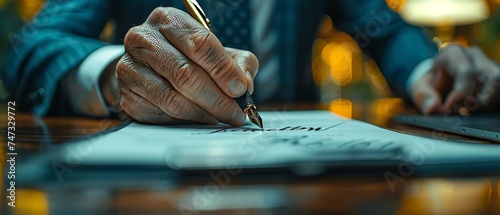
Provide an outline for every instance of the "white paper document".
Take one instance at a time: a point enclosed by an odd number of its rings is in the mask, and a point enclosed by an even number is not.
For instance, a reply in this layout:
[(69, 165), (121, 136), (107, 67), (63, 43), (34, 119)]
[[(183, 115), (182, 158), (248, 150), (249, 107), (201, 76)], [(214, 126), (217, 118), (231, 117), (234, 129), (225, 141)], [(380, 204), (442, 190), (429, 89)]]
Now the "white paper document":
[(377, 127), (367, 123), (342, 118), (325, 111), (272, 111), (260, 113), (264, 122), (264, 131), (248, 122), (243, 127), (235, 128), (224, 124), (212, 125), (195, 125), (161, 126), (132, 123), (118, 131), (76, 142), (62, 147), (58, 159), (64, 161), (71, 157), (78, 156), (80, 164), (91, 165), (136, 165), (157, 166), (180, 170), (228, 168), (232, 166), (255, 168), (296, 167), (305, 167), (309, 169), (332, 166), (374, 166), (397, 165), (408, 163), (416, 166), (441, 165), (455, 165), (477, 163), (498, 165), (500, 161), (500, 146), (492, 144), (457, 143), (402, 134)]

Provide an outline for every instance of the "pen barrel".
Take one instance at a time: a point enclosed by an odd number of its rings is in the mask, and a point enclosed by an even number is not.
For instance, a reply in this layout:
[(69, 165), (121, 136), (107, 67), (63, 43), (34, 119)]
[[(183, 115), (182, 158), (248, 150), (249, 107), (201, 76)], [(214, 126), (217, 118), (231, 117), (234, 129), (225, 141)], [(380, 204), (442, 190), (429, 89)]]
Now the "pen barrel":
[(245, 94), (240, 97), (235, 99), (242, 110), (244, 110), (248, 107), (251, 106), (255, 106), (253, 99), (249, 93), (247, 91)]

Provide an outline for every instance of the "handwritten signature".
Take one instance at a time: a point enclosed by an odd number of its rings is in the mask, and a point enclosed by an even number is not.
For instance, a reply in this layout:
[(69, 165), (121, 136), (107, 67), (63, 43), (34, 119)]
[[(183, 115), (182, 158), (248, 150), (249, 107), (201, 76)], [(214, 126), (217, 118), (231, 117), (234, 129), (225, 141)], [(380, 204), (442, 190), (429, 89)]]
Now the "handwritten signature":
[[(264, 129), (264, 132), (277, 132), (296, 131), (324, 131), (328, 130), (341, 124), (340, 122), (339, 124), (333, 125), (329, 127), (324, 128), (322, 127), (317, 127), (297, 126), (288, 126), (281, 128)], [(224, 128), (214, 131), (208, 133), (211, 134), (221, 133), (232, 132), (244, 132), (248, 133), (255, 132), (263, 132), (261, 129), (247, 128)]]

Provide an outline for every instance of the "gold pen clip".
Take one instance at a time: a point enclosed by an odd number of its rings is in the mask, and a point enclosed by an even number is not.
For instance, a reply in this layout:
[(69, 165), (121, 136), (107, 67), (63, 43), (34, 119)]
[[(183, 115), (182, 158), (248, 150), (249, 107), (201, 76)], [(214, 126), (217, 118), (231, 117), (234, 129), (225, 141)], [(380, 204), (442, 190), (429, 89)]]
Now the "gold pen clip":
[(199, 4), (196, 0), (186, 0), (189, 1), (191, 3), (194, 8), (189, 8), (188, 6), (188, 9), (193, 10), (197, 10), (195, 11), (191, 11), (194, 12), (198, 17), (198, 15), (200, 16), (198, 21), (200, 21), (209, 31), (210, 29), (210, 21), (203, 10)]

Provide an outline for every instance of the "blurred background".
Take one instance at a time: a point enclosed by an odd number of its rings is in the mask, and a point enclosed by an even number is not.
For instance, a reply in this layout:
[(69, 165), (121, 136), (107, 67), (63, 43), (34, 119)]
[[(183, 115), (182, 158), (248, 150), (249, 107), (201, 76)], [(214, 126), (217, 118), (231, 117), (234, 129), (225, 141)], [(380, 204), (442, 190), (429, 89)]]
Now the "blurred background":
[[(397, 98), (393, 98), (386, 82), (374, 61), (360, 51), (359, 47), (350, 36), (335, 29), (335, 25), (329, 17), (325, 17), (318, 30), (318, 37), (314, 44), (314, 48), (311, 66), (314, 80), (321, 94), (320, 109), (326, 109), (349, 118), (362, 119), (378, 125), (384, 125), (395, 114), (403, 110), (403, 101)], [(498, 9), (500, 5), (500, 0), (385, 0), (391, 9), (399, 13), (408, 22), (415, 25), (422, 26), (428, 33), (430, 37), (437, 38), (436, 42), (455, 42), (467, 46), (479, 46), (492, 58), (500, 63), (500, 27), (500, 13)], [(0, 27), (0, 67), (9, 62), (4, 62), (4, 57), (12, 34), (25, 22), (29, 21), (43, 5), (43, 0), (0, 0), (0, 20), (2, 20)], [(0, 83), (0, 100), (5, 101), (8, 94)], [(111, 27), (106, 27), (102, 34), (103, 39), (112, 34)]]
[[(318, 37), (315, 41), (311, 67), (316, 85), (321, 93), (321, 102), (320, 107), (350, 118), (363, 119), (377, 125), (385, 125), (392, 116), (403, 110), (403, 101), (393, 97), (375, 62), (361, 52), (358, 46), (350, 36), (335, 29), (335, 25), (329, 17), (325, 17), (318, 30)], [(385, 0), (391, 9), (401, 14), (404, 19), (413, 24), (421, 26), (427, 31), (430, 37), (442, 42), (454, 42), (467, 46), (479, 46), (493, 59), (500, 63), (500, 0)], [(419, 179), (405, 183), (406, 189), (396, 201), (401, 205), (397, 214), (482, 214), (480, 210), (495, 201), (499, 202), (500, 179), (470, 179), (462, 180), (432, 179)], [(43, 0), (0, 0), (0, 68), (7, 64), (4, 60), (11, 36), (22, 24), (29, 21), (43, 5)], [(48, 195), (40, 190), (23, 189), (17, 191), (17, 199), (24, 199), (17, 204), (16, 214), (48, 214), (50, 204)], [(340, 190), (345, 199), (356, 195), (345, 195), (345, 193), (358, 191), (358, 187), (348, 184), (341, 187), (325, 187), (324, 192), (331, 192), (331, 189)], [(158, 198), (160, 191), (138, 193), (145, 199)], [(371, 187), (373, 193), (388, 192), (385, 182), (378, 186)], [(0, 80), (0, 99), (4, 105), (8, 95)], [(316, 207), (329, 195), (323, 194), (320, 199), (311, 198), (311, 207)], [(127, 205), (132, 203), (124, 198), (118, 198), (116, 205)], [(112, 33), (109, 26), (102, 33), (103, 40)], [(130, 191), (115, 195), (136, 196), (137, 192)], [(77, 193), (73, 200), (79, 204), (81, 200)], [(158, 201), (159, 207), (166, 207), (163, 201)], [(66, 198), (62, 194), (55, 200)], [(331, 206), (329, 201), (324, 205)], [(296, 192), (304, 192), (304, 188)], [(94, 196), (88, 195), (87, 200)]]
[[(392, 97), (390, 90), (376, 63), (361, 52), (359, 47), (350, 36), (335, 29), (335, 25), (329, 17), (325, 17), (318, 31), (318, 37), (314, 45), (312, 69), (315, 82), (321, 92), (321, 105), (323, 109), (328, 109), (336, 113), (350, 118), (363, 119), (377, 125), (386, 125), (395, 114), (400, 113), (404, 108), (403, 100)], [(434, 38), (436, 43), (454, 42), (466, 46), (480, 46), (489, 57), (493, 58), (496, 62), (500, 62), (500, 13), (499, 8), (500, 0), (385, 0), (389, 7), (400, 14), (404, 20), (411, 24), (424, 27), (430, 38)]]

